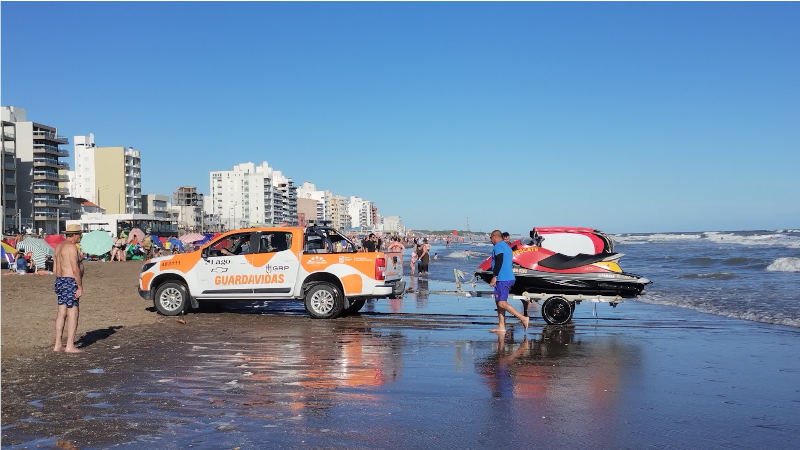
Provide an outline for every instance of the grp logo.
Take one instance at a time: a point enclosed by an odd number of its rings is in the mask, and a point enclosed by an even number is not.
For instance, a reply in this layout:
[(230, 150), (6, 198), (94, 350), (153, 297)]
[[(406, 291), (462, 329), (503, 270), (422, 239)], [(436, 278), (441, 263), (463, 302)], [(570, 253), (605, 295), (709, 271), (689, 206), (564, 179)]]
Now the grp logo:
[(266, 273), (270, 273), (274, 271), (285, 271), (289, 269), (289, 265), (272, 265), (268, 264), (264, 267), (266, 267)]

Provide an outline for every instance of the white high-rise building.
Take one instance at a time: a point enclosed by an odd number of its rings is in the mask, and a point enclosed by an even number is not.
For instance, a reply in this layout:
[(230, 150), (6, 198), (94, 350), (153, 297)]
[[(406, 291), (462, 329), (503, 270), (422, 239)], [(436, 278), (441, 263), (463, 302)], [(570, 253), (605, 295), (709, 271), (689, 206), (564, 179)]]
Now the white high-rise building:
[(351, 224), (352, 228), (370, 229), (374, 227), (373, 214), (372, 215), (373, 203), (369, 201), (352, 195), (349, 200), (347, 209), (350, 216)]
[(95, 175), (95, 142), (93, 132), (86, 136), (74, 136), (73, 140), (74, 146), (74, 154), (75, 164), (74, 175), (71, 180), (70, 187), (70, 196), (78, 198), (83, 198), (92, 202), (96, 202)]
[(259, 225), (297, 225), (297, 190), (292, 179), (285, 176), (279, 171), (271, 168), (265, 160), (257, 166), (251, 162), (236, 164), (231, 171), (210, 171), (210, 205), (208, 209), (219, 218), (230, 229)]

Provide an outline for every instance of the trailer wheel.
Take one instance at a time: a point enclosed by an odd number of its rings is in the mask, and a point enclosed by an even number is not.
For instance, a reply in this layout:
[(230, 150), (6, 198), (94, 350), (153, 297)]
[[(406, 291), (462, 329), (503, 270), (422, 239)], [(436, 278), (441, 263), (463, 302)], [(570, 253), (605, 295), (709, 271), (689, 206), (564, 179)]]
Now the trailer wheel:
[(541, 310), (542, 317), (548, 324), (557, 325), (562, 325), (567, 323), (571, 320), (573, 312), (573, 308), (570, 303), (565, 298), (557, 296), (546, 298), (542, 305)]
[(307, 292), (305, 298), (305, 308), (311, 317), (317, 319), (330, 319), (339, 316), (344, 308), (344, 297), (336, 286), (330, 283), (325, 282), (321, 282), (314, 285)]

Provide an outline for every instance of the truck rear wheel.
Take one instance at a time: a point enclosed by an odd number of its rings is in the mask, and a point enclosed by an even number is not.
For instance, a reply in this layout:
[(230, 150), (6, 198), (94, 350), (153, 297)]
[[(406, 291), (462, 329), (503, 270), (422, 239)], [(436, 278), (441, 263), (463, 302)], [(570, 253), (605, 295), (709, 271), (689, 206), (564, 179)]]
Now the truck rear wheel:
[(345, 314), (356, 314), (362, 309), (366, 302), (366, 298), (363, 298), (353, 299), (349, 307), (345, 309)]
[(344, 297), (336, 286), (330, 283), (322, 282), (314, 285), (306, 292), (305, 301), (305, 308), (311, 317), (317, 319), (329, 319), (337, 317), (341, 314), (344, 308)]

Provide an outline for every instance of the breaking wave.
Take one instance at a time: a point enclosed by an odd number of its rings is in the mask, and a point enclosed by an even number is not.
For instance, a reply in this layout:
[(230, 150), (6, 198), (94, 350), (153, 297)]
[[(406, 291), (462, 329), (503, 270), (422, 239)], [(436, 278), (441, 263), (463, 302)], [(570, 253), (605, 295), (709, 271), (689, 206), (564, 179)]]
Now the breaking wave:
[(628, 234), (612, 235), (613, 239), (616, 243), (627, 244), (632, 244), (691, 241), (698, 240), (705, 240), (716, 243), (727, 244), (778, 246), (790, 248), (800, 248), (800, 237), (797, 230), (778, 230), (767, 232), (722, 232), (712, 231), (696, 233), (665, 233), (643, 234)]
[(783, 257), (777, 259), (769, 265), (766, 269), (767, 271), (782, 272), (800, 272), (800, 258), (794, 257)]
[(737, 301), (735, 305), (747, 308), (735, 310), (726, 306), (732, 306), (724, 302), (721, 306), (719, 301), (714, 299), (691, 296), (669, 295), (662, 293), (651, 292), (636, 299), (645, 303), (691, 309), (699, 312), (749, 321), (796, 327), (800, 327), (800, 317), (790, 311), (767, 307), (760, 309), (757, 305), (766, 305), (762, 302), (756, 302), (752, 303)]
[[(454, 251), (447, 255), (447, 257), (451, 258), (466, 259), (468, 255), (467, 255), (466, 251)], [(482, 252), (474, 251), (470, 251), (469, 256), (470, 259), (485, 259), (488, 254)]]

